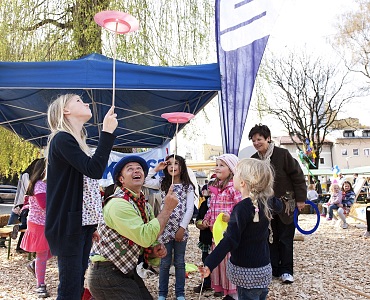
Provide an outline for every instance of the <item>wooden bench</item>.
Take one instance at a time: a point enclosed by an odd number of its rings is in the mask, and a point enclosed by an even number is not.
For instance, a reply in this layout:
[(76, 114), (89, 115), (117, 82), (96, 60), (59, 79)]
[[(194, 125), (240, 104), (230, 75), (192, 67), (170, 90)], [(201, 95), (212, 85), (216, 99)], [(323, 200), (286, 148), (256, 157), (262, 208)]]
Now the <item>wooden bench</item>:
[(366, 218), (366, 207), (370, 205), (362, 203), (354, 203), (351, 207), (348, 217), (350, 217), (358, 221), (365, 223), (367, 223)]
[[(12, 240), (11, 236), (13, 231), (13, 226), (6, 226), (8, 227), (4, 227), (0, 228), (0, 238), (4, 238), (5, 239), (4, 242), (8, 242), (7, 245), (7, 259), (11, 258), (10, 257), (11, 245)], [(34, 257), (35, 257), (35, 253), (28, 252), (28, 260), (31, 260), (33, 256)], [(17, 233), (26, 232), (26, 229), (22, 229)]]
[(5, 238), (5, 242), (8, 242), (7, 249), (8, 247), (7, 259), (9, 259), (10, 255), (11, 243), (12, 237), (11, 239), (11, 234), (13, 230), (13, 228), (11, 227), (2, 227), (4, 228), (0, 228), (0, 236), (1, 238)]

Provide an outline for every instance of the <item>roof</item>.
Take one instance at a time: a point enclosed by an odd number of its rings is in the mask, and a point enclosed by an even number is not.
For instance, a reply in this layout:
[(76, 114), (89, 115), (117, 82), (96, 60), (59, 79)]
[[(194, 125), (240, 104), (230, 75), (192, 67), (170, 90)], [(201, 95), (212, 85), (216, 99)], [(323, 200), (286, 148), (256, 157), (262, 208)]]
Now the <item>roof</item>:
[[(117, 137), (115, 141), (115, 146), (140, 148), (140, 147), (151, 148), (161, 145), (168, 140), (173, 138), (176, 130), (176, 124), (172, 124), (162, 118), (161, 114), (171, 112), (188, 112), (196, 115), (221, 89), (220, 76), (218, 64), (212, 64), (170, 67), (148, 66), (127, 63), (109, 58), (99, 54), (91, 54), (80, 59), (68, 61), (26, 62), (0, 62), (0, 124), (27, 140), (40, 147), (45, 146), (49, 132), (46, 119), (46, 113), (49, 102), (60, 94), (71, 93), (79, 94), (85, 102), (90, 103), (93, 116), (86, 126), (88, 134), (88, 145), (97, 146), (103, 118), (111, 105), (113, 90), (113, 63), (115, 63), (115, 109), (119, 123), (115, 133)], [(179, 130), (186, 125), (180, 123)]]
[[(276, 141), (281, 145), (285, 145), (294, 144), (292, 141), (290, 136), (279, 136), (271, 138)], [(293, 138), (296, 143), (300, 144), (302, 143), (298, 138), (297, 136), (293, 136)], [(325, 139), (324, 142), (324, 144), (334, 144), (329, 140)]]

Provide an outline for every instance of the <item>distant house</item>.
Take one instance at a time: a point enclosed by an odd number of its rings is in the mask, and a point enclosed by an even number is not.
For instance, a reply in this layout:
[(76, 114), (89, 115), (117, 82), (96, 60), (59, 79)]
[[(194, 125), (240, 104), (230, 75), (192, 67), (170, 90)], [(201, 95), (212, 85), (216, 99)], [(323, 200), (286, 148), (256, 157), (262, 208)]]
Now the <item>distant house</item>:
[[(336, 164), (341, 169), (349, 169), (366, 166), (370, 166), (370, 129), (362, 129), (360, 130), (335, 130), (328, 135), (324, 143), (320, 157), (320, 162), (319, 169), (332, 169)], [(297, 159), (301, 164), (304, 167), (300, 161), (297, 152), (297, 148), (289, 136), (279, 136), (271, 138), (276, 144), (276, 145), (289, 150), (293, 157)], [(298, 137), (293, 138), (299, 143)]]
[(360, 130), (339, 130), (333, 131), (330, 135), (330, 137), (334, 142), (332, 153), (333, 153), (333, 164), (337, 165), (341, 168), (353, 168), (366, 166), (370, 166), (370, 129), (362, 129)]
[[(277, 137), (272, 137), (272, 139), (275, 143), (276, 145), (280, 147), (285, 148), (290, 152), (293, 157), (297, 159), (303, 169), (307, 169), (306, 168), (302, 163), (298, 155), (298, 149), (291, 139), (291, 137), (289, 136), (279, 136)], [(319, 168), (322, 169), (326, 169), (331, 170), (333, 166), (331, 148), (332, 150), (333, 142), (326, 140), (325, 139), (321, 154), (320, 155), (320, 163)], [(297, 137), (293, 137), (293, 138), (298, 144), (302, 144), (301, 143)]]

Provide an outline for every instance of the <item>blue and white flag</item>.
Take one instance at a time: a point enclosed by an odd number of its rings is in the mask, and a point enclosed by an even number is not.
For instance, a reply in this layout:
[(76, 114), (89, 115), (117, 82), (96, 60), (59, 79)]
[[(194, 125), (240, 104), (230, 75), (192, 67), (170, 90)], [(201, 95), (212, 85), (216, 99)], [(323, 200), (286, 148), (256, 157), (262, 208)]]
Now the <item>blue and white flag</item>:
[(275, 7), (278, 0), (216, 0), (216, 33), (218, 56), (218, 62), (220, 67), (221, 79), (221, 96), (219, 101), (224, 153), (232, 153), (238, 156), (238, 153), (252, 95), (255, 80), (268, 39), (271, 30), (277, 16)]

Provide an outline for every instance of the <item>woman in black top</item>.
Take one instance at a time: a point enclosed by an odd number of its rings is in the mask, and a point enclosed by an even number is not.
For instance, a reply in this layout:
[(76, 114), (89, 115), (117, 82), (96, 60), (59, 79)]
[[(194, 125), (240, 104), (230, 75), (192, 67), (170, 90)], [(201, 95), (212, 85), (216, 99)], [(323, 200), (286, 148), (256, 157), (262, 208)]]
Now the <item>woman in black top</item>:
[[(83, 213), (84, 195), (93, 195), (96, 191), (90, 190), (93, 184), (85, 184), (91, 179), (96, 180), (101, 178), (106, 167), (115, 136), (112, 134), (118, 123), (112, 106), (108, 111), (103, 121), (103, 126), (98, 146), (92, 155), (86, 141), (86, 132), (83, 126), (92, 116), (89, 104), (84, 103), (78, 95), (67, 94), (59, 97), (48, 107), (48, 121), (51, 132), (48, 143), (47, 168), (47, 195), (45, 232), (52, 254), (58, 257), (59, 280), (58, 293), (58, 299), (73, 300), (80, 300), (83, 292), (83, 280), (92, 243), (92, 239), (95, 228), (94, 224), (84, 225)], [(92, 207), (89, 212), (101, 210), (101, 202), (99, 207)]]

